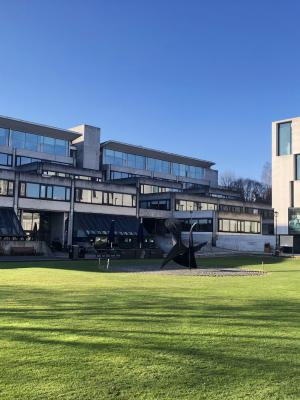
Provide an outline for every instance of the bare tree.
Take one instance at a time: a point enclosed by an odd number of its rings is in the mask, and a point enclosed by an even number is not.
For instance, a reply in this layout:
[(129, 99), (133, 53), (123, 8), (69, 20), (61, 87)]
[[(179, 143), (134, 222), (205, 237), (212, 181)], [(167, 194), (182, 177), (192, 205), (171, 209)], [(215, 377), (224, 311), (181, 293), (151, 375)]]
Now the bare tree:
[(228, 189), (233, 187), (237, 179), (235, 173), (231, 171), (226, 171), (221, 175), (220, 180), (220, 185)]
[(272, 169), (271, 164), (270, 162), (266, 162), (263, 166), (261, 177), (261, 182), (266, 185), (270, 187), (271, 187), (272, 183)]

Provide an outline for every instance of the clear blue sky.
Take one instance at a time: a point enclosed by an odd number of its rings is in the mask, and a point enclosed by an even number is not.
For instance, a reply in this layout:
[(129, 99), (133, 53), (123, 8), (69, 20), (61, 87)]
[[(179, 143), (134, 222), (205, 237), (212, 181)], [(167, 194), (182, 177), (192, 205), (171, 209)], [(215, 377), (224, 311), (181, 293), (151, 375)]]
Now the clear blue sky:
[(250, 0), (194, 0), (117, 0), (81, 0), (12, 0), (1, 2), (0, 47), (0, 114), (66, 128), (82, 123), (102, 127), (102, 140), (112, 139), (216, 161), (219, 171), (232, 170), (238, 175), (259, 178), (263, 164), (271, 158), (271, 120), (300, 115), (300, 29), (299, 25), (300, 5), (299, 0)]

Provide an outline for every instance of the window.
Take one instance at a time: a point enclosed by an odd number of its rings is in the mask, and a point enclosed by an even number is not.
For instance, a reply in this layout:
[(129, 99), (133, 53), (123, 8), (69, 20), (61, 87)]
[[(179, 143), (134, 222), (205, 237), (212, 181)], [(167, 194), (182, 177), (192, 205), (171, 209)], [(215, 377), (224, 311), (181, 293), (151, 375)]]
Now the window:
[(22, 149), (25, 148), (25, 133), (23, 132), (16, 131), (12, 131), (11, 134), (11, 139), (12, 147), (14, 148), (18, 148)]
[(92, 193), (92, 203), (95, 204), (102, 204), (102, 193), (101, 191), (97, 191), (93, 190)]
[(212, 232), (213, 230), (213, 220), (211, 219), (183, 219), (185, 220), (181, 220), (182, 224), (182, 230), (185, 231), (190, 231), (191, 226), (191, 222), (193, 225), (196, 221), (197, 225), (194, 228), (193, 232)]
[(167, 199), (162, 199), (158, 200), (150, 200), (144, 201), (146, 200), (140, 201), (140, 208), (147, 209), (166, 210), (170, 210), (170, 201)]
[(40, 159), (32, 158), (21, 156), (17, 156), (16, 159), (16, 165), (18, 166), (28, 164), (34, 162), (41, 162), (41, 160)]
[(27, 149), (33, 151), (38, 151), (40, 150), (39, 146), (40, 138), (38, 135), (30, 134), (31, 133), (26, 133), (25, 136), (25, 149)]
[(40, 197), (40, 193), (39, 188), (40, 190), (40, 185), (35, 183), (27, 183), (26, 186), (26, 197), (33, 198), (38, 198)]
[(53, 200), (66, 200), (66, 189), (65, 187), (57, 186), (53, 186)]
[(242, 211), (242, 207), (238, 206), (221, 204), (219, 206), (219, 210), (225, 212), (241, 213)]
[(64, 140), (59, 139), (55, 139), (55, 154), (63, 156), (68, 156), (68, 142)]
[(49, 154), (55, 154), (55, 139), (53, 138), (44, 136), (43, 139), (43, 144), (42, 151)]
[(1, 179), (0, 182), (0, 196), (13, 196), (14, 183), (11, 181)]
[(277, 134), (278, 139), (277, 140), (278, 152), (278, 156), (291, 154), (291, 122), (286, 122), (288, 123), (284, 123), (278, 124), (278, 136)]
[(46, 185), (42, 184), (29, 182), (26, 183), (21, 181), (20, 186), (20, 196), (23, 197), (39, 199), (57, 200), (62, 201), (70, 201), (70, 188), (65, 187), (61, 186)]
[(260, 234), (261, 230), (261, 226), (260, 222), (254, 221), (246, 221), (230, 219), (219, 219), (218, 223), (220, 232), (244, 233)]
[(145, 194), (159, 193), (166, 192), (178, 192), (178, 189), (167, 187), (157, 186), (142, 184), (140, 188), (140, 193)]
[(77, 188), (75, 192), (75, 201), (77, 202), (97, 204), (102, 204), (114, 206), (132, 207), (136, 207), (136, 197), (135, 195), (119, 193), (105, 192), (94, 190)]
[(12, 156), (8, 154), (2, 153), (0, 153), (0, 165), (5, 166), (11, 166), (12, 164)]
[(175, 210), (178, 211), (208, 211), (206, 210), (212, 211), (217, 210), (217, 204), (211, 203), (207, 203), (192, 201), (180, 200), (176, 200), (175, 206)]

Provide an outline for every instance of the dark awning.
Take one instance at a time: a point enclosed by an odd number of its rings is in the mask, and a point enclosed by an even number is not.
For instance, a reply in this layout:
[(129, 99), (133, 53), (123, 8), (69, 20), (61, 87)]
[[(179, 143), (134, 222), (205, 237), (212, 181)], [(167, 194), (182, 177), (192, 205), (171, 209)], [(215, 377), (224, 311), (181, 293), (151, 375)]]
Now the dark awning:
[(115, 234), (120, 235), (137, 235), (139, 226), (139, 219), (135, 217), (131, 216), (125, 216), (106, 214), (94, 214), (78, 213), (74, 213), (74, 232), (83, 231), (86, 236), (107, 235), (110, 230), (112, 220), (116, 221), (115, 222)]
[(21, 224), (12, 208), (0, 208), (0, 237), (24, 237), (26, 236), (22, 228)]

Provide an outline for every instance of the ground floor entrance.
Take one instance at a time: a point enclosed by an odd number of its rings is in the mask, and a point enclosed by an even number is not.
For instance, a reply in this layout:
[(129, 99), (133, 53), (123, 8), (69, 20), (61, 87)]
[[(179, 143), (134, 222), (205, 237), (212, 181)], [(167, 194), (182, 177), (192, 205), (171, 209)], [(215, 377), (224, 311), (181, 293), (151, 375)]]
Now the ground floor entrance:
[(19, 210), (19, 219), (21, 223), (23, 229), (26, 235), (29, 240), (34, 240), (45, 241), (49, 245), (56, 247), (58, 249), (62, 249), (66, 245), (67, 237), (67, 226), (66, 222), (67, 220), (68, 214), (63, 212), (37, 211), (31, 210)]

